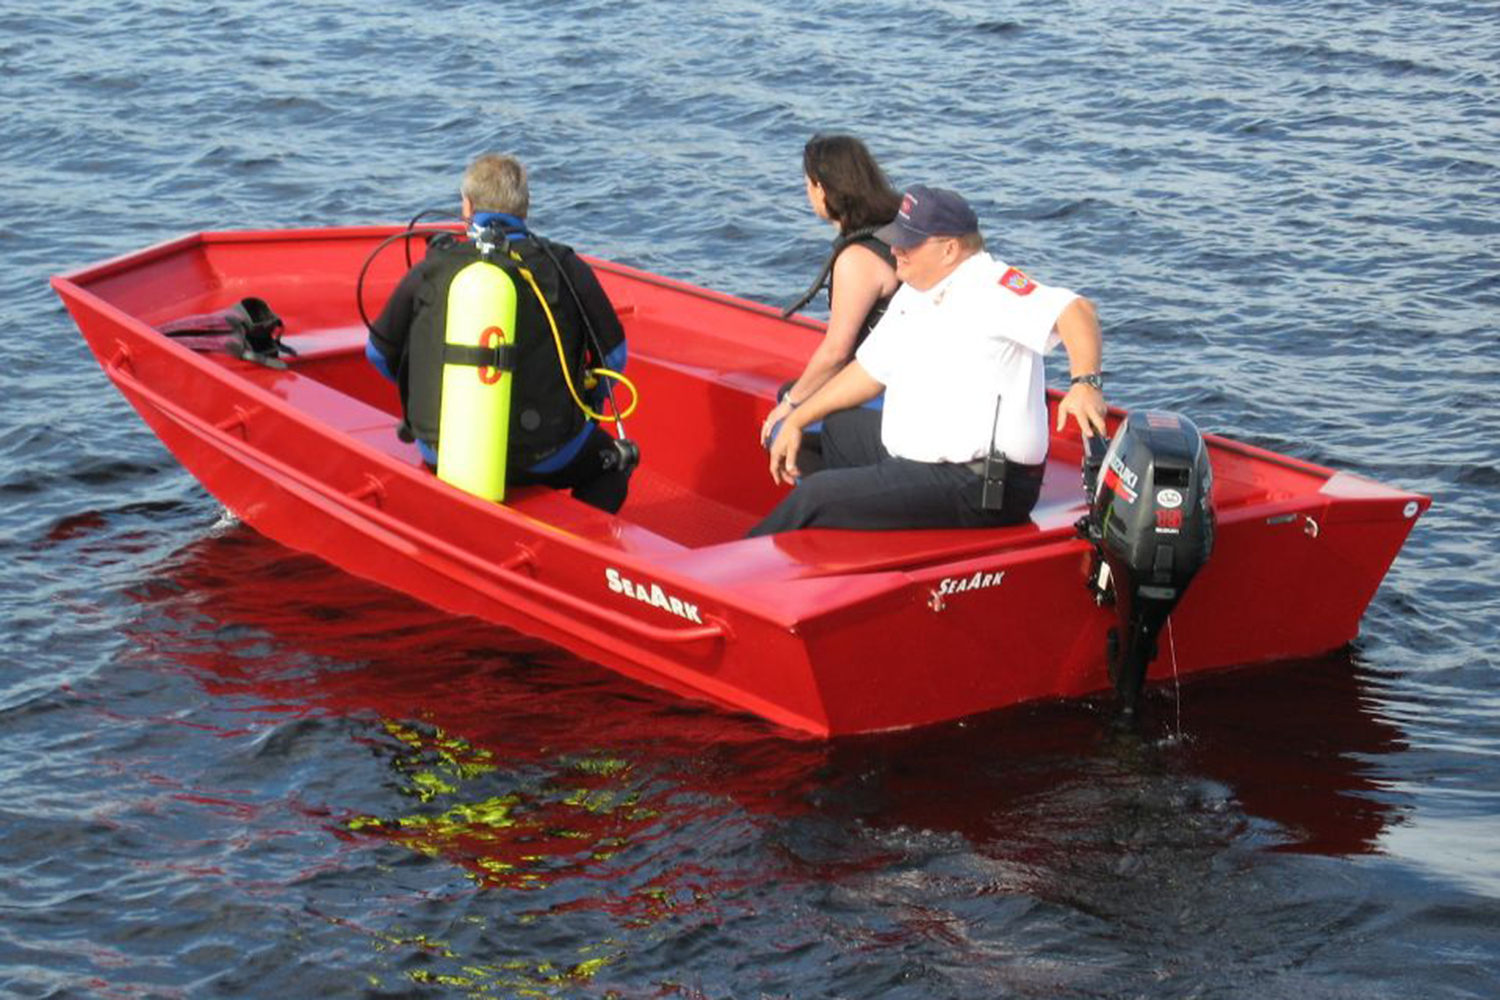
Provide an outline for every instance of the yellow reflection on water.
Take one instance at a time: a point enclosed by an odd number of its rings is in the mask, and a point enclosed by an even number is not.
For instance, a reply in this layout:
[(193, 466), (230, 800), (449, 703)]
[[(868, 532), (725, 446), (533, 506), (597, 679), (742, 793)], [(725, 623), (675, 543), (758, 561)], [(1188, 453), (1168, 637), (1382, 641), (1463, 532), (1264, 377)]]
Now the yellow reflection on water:
[[(390, 766), (400, 778), (400, 792), (419, 807), (400, 815), (355, 815), (344, 822), (348, 832), (387, 841), (423, 855), (452, 862), (482, 889), (536, 892), (572, 877), (598, 877), (600, 869), (632, 844), (656, 839), (657, 811), (643, 805), (630, 762), (614, 756), (568, 755), (536, 762), (542, 772), (519, 765), (503, 774), (492, 752), (436, 727), (385, 720), (381, 727), (400, 747)], [(412, 982), (449, 988), (469, 996), (552, 996), (557, 988), (587, 982), (625, 952), (618, 941), (598, 941), (579, 946), (574, 962), (512, 960), (497, 964), (467, 963), (449, 944), (420, 935), (381, 934), (381, 950), (421, 951), (450, 967), (407, 971)], [(662, 885), (660, 874), (648, 884), (615, 896), (620, 881), (610, 877), (603, 898), (568, 898), (537, 912), (514, 914), (519, 924), (579, 909), (609, 912), (634, 929), (652, 925), (694, 898)]]
[[(426, 969), (409, 970), (404, 977), (417, 984), (442, 986), (463, 991), (463, 995), (473, 998), (502, 997), (555, 997), (557, 987), (586, 983), (622, 953), (615, 942), (585, 945), (580, 951), (583, 955), (612, 948), (613, 953), (561, 965), (546, 961), (529, 962), (518, 960), (489, 964), (460, 964), (455, 971), (443, 972)], [(449, 946), (424, 935), (382, 934), (376, 950), (419, 950), (436, 957), (451, 959), (461, 958)], [(373, 988), (384, 988), (378, 976), (369, 976), (368, 981)]]

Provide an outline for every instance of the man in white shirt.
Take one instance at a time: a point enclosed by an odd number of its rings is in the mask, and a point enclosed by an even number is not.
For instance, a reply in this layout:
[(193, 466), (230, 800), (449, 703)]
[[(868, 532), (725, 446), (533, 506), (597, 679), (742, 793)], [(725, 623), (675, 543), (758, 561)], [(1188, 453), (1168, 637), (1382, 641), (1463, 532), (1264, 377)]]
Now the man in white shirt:
[[(786, 418), (769, 451), (772, 479), (798, 485), (750, 534), (756, 536), (807, 527), (871, 529), (998, 526), (1026, 520), (1040, 493), (1048, 442), (1043, 355), (1061, 341), (1069, 357), (1073, 381), (1058, 408), (1059, 431), (1071, 415), (1085, 436), (1106, 432), (1101, 372), (1102, 338), (1092, 303), (1067, 289), (1046, 286), (986, 252), (973, 209), (955, 191), (917, 186), (906, 191), (898, 217), (875, 234), (892, 246), (901, 285), (882, 319), (850, 363)], [(797, 466), (803, 427), (822, 419), (820, 470), (803, 478)], [(984, 490), (985, 461), (993, 439), (995, 451), (1005, 455), (1003, 489)], [(860, 407), (884, 391), (884, 411)]]

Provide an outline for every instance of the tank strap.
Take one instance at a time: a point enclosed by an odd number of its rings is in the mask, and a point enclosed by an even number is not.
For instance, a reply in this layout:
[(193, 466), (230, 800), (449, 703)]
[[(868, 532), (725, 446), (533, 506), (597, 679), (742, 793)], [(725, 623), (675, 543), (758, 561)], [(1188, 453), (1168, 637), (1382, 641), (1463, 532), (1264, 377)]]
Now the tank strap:
[(515, 371), (517, 351), (514, 344), (506, 343), (486, 347), (450, 344), (444, 343), (443, 363), (507, 371)]

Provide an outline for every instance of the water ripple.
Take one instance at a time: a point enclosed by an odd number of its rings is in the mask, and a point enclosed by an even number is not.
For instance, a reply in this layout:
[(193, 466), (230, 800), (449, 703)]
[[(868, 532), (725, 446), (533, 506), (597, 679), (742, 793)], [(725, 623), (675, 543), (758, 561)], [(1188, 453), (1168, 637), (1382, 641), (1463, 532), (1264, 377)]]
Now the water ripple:
[[(1367, 0), (999, 9), (893, 0), (676, 4), (577, 0), (525, 7), (460, 2), (437, 14), (381, 1), (284, 5), (108, 1), (0, 14), (0, 253), (7, 405), (0, 431), (0, 553), (4, 553), (0, 790), (0, 994), (67, 996), (1049, 996), (1198, 995), (1463, 997), (1495, 994), (1500, 859), (1490, 837), (1500, 748), (1493, 541), (1500, 484), (1491, 351), (1500, 287), (1495, 18), (1472, 0), (1399, 7)], [(46, 282), (47, 276), (197, 228), (403, 221), (423, 206), (451, 204), (458, 164), (484, 147), (516, 151), (532, 167), (536, 225), (582, 250), (767, 302), (788, 302), (822, 261), (830, 234), (805, 208), (800, 145), (818, 129), (862, 134), (899, 184), (939, 183), (970, 194), (997, 253), (1096, 299), (1107, 327), (1111, 402), (1184, 409), (1204, 428), (1435, 496), (1372, 605), (1355, 647), (1334, 657), (1209, 679), (1159, 697), (1181, 707), (1183, 730), (1137, 748), (1101, 745), (1094, 705), (1042, 706), (924, 732), (820, 746), (785, 741), (762, 724), (651, 693), (529, 639), (419, 607), (226, 524), (100, 373)]]

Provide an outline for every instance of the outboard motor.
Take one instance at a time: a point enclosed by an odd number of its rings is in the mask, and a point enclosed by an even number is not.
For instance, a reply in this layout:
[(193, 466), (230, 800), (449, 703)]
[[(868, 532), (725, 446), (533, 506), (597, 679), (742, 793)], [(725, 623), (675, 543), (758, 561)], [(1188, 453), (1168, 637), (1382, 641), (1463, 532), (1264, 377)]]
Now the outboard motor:
[(1119, 699), (1123, 724), (1135, 722), (1147, 669), (1156, 654), (1158, 633), (1213, 549), (1214, 517), (1210, 501), (1212, 473), (1202, 435), (1190, 420), (1174, 412), (1151, 411), (1130, 413), (1107, 446), (1097, 435), (1087, 440), (1083, 467), (1084, 487), (1090, 499), (1090, 511), (1077, 525), (1095, 549), (1089, 584), (1099, 604), (1114, 603), (1119, 626), (1110, 630), (1107, 654), (1110, 677)]

